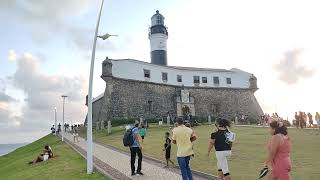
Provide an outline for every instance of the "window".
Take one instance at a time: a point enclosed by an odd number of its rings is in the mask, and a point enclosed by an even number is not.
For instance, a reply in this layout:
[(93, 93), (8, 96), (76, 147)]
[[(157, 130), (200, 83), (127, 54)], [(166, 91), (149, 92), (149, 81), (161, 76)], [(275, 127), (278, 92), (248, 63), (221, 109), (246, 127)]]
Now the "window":
[(213, 104), (212, 106), (212, 110), (213, 114), (216, 114), (220, 112), (219, 108), (219, 104)]
[(207, 77), (202, 77), (202, 83), (207, 83)]
[(194, 83), (200, 83), (200, 77), (199, 76), (195, 76), (193, 77)]
[(177, 75), (177, 82), (182, 82), (182, 75)]
[(227, 84), (231, 84), (231, 78), (226, 78), (226, 80)]
[(219, 77), (213, 77), (214, 84), (219, 84)]
[(157, 22), (157, 24), (163, 24), (163, 18), (159, 15), (158, 15), (156, 20)]
[(152, 101), (148, 101), (148, 111), (151, 111), (149, 112), (153, 111), (153, 102)]
[(150, 70), (148, 70), (144, 69), (144, 77), (146, 78), (150, 78)]
[(168, 73), (166, 73), (162, 72), (162, 80), (164, 81), (168, 81)]

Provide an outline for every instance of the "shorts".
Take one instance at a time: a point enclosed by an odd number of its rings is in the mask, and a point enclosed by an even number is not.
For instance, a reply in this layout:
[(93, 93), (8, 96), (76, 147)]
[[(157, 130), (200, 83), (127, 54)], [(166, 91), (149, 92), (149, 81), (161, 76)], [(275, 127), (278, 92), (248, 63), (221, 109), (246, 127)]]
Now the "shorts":
[(227, 159), (232, 156), (230, 155), (232, 154), (230, 150), (226, 151), (216, 151), (217, 165), (218, 170), (222, 170), (223, 174), (226, 175), (226, 174), (229, 175), (229, 171)]
[(144, 136), (141, 136), (142, 139), (144, 139)]
[(74, 138), (75, 137), (79, 136), (79, 134), (77, 133), (73, 133)]
[(44, 154), (46, 155), (43, 155), (43, 161), (47, 161), (49, 159), (49, 155), (48, 154)]

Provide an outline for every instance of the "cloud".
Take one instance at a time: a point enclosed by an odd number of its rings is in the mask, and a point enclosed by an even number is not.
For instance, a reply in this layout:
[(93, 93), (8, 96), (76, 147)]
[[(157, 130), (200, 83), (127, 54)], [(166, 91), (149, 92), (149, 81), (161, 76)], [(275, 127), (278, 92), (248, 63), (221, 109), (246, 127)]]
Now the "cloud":
[(0, 102), (4, 102), (17, 101), (15, 99), (8, 95), (3, 92), (0, 92)]
[(12, 102), (17, 100), (12, 97), (8, 95), (7, 95), (5, 91), (6, 91), (6, 84), (5, 80), (4, 80), (0, 78), (0, 103), (3, 102)]
[[(34, 42), (39, 43), (46, 43), (51, 42), (53, 35), (64, 36), (66, 41), (80, 50), (90, 50), (92, 47), (92, 40), (94, 33), (94, 27), (87, 27), (83, 26), (83, 23), (77, 23), (78, 18), (82, 17), (92, 8), (94, 4), (98, 5), (100, 3), (93, 3), (89, 0), (70, 0), (66, 1), (60, 0), (55, 1), (49, 0), (43, 0), (39, 1), (33, 0), (26, 0), (22, 1), (16, 0), (5, 0), (0, 2), (0, 11), (12, 18), (18, 20), (20, 25), (27, 27), (31, 32)], [(99, 48), (106, 48), (109, 50), (113, 50), (117, 47), (109, 41), (102, 43), (98, 43)]]
[(7, 106), (5, 103), (1, 102), (0, 103), (0, 127), (2, 127), (6, 126), (8, 121), (10, 112), (8, 111)]
[(68, 77), (61, 75), (53, 74), (55, 75), (49, 75), (41, 71), (42, 60), (35, 56), (27, 53), (17, 59), (17, 68), (14, 74), (10, 78), (10, 83), (16, 88), (22, 91), (25, 95), (25, 97), (21, 111), (18, 115), (14, 114), (14, 109), (7, 105), (1, 109), (0, 133), (0, 137), (3, 129), (10, 129), (12, 134), (19, 131), (25, 131), (26, 141), (31, 141), (26, 138), (34, 138), (28, 135), (36, 131), (41, 131), (43, 135), (49, 132), (50, 127), (54, 122), (53, 111), (56, 106), (58, 110), (58, 121), (61, 122), (62, 110), (62, 100), (61, 95), (67, 95), (68, 97), (65, 104), (65, 119), (67, 123), (74, 122), (84, 122), (86, 111), (85, 100), (87, 80), (80, 75), (78, 76)]
[(17, 55), (14, 50), (9, 50), (8, 55), (9, 62), (10, 61), (15, 61), (17, 59)]
[(299, 63), (299, 56), (302, 52), (304, 50), (300, 49), (295, 49), (284, 53), (284, 59), (280, 60), (279, 64), (274, 65), (274, 69), (277, 71), (278, 75), (278, 79), (286, 83), (287, 84), (293, 84), (297, 83), (300, 79), (308, 78), (313, 76), (315, 72), (313, 69), (309, 69), (309, 68)]

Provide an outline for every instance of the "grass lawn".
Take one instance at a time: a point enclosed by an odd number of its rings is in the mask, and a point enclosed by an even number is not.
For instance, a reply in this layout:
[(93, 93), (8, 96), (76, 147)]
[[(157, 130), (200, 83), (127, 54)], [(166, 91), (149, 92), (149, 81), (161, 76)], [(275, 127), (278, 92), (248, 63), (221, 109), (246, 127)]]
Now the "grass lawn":
[[(91, 175), (86, 175), (86, 163), (84, 159), (76, 152), (72, 149), (66, 144), (62, 143), (61, 140), (51, 135), (48, 135), (30, 144), (20, 148), (6, 155), (0, 157), (0, 179), (6, 180), (15, 179), (69, 179), (98, 179), (100, 180), (107, 179), (104, 175), (95, 172)], [(54, 154), (58, 156), (45, 162), (41, 162), (34, 165), (26, 164), (30, 161), (34, 159), (37, 155), (41, 153), (46, 143), (47, 143), (52, 147)]]
[[(233, 155), (229, 163), (232, 176), (237, 180), (248, 180), (256, 178), (266, 156), (266, 143), (270, 137), (268, 128), (238, 127), (233, 127), (232, 131), (236, 133), (237, 137), (236, 141), (233, 145)], [(289, 129), (289, 135), (293, 144), (291, 157), (292, 159), (293, 167), (291, 175), (293, 180), (319, 180), (320, 174), (320, 158), (319, 154), (320, 150), (320, 130), (305, 130)], [(209, 136), (214, 128), (214, 126), (204, 125), (194, 128), (198, 136), (198, 139), (194, 144), (195, 157), (191, 161), (192, 168), (201, 171), (212, 174), (216, 174), (216, 162), (214, 152), (210, 158), (206, 157)], [(164, 140), (164, 133), (170, 129), (164, 126), (165, 127), (152, 127), (147, 130), (147, 135), (145, 138), (143, 153), (147, 155), (164, 161), (164, 154), (162, 151)], [(94, 131), (94, 140), (98, 142), (107, 144), (118, 147), (120, 149), (128, 151), (128, 148), (125, 148), (122, 143), (123, 131), (119, 127), (115, 127), (113, 133), (107, 137), (105, 130)], [(173, 145), (172, 154), (172, 158), (176, 163), (176, 146)]]

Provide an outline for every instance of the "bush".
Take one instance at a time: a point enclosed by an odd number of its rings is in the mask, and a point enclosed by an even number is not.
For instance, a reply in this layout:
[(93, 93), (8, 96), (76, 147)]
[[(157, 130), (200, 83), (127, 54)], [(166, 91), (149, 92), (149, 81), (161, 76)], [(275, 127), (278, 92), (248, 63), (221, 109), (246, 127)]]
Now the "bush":
[(283, 124), (288, 127), (292, 126), (291, 125), (291, 123), (287, 120), (283, 120)]
[[(113, 127), (125, 125), (129, 124), (133, 124), (137, 121), (140, 121), (140, 118), (115, 118), (111, 119), (111, 124)], [(149, 123), (157, 123), (162, 119), (160, 118), (148, 118), (143, 120), (147, 121)], [(108, 123), (105, 119), (105, 126), (106, 128)], [(165, 120), (166, 122), (166, 119)]]
[[(118, 126), (129, 124), (133, 124), (137, 121), (139, 121), (139, 119), (137, 118), (126, 118), (128, 119), (124, 118), (115, 118), (111, 120), (111, 124), (113, 127)], [(105, 125), (107, 125), (107, 122), (105, 122)]]

